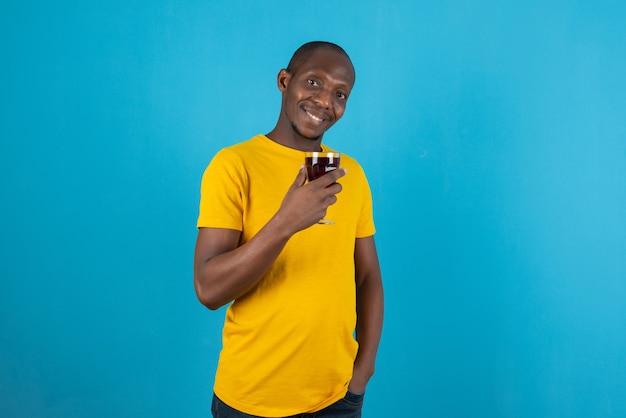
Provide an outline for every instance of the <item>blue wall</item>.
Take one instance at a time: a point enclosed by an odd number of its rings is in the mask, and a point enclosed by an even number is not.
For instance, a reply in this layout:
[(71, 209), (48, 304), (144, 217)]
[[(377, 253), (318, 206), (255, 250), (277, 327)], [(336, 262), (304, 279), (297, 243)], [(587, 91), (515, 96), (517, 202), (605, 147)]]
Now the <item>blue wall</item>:
[(176, 1), (38, 2), (8, 0), (0, 12), (0, 199), (0, 417), (207, 417), (224, 311), (208, 312), (196, 301), (192, 284), (192, 262), (200, 176), (213, 154), (221, 147), (272, 129), (281, 100), (274, 78), (299, 44), (316, 38), (338, 42), (353, 56), (358, 79), (344, 119), (325, 137), (327, 143), (358, 158), (369, 174), (376, 204), (377, 237), (386, 288), (386, 324), (376, 374), (369, 387), (365, 417), (626, 417), (626, 3), (622, 1), (534, 1), (524, 3), (489, 1), (349, 1), (338, 4), (283, 1)]

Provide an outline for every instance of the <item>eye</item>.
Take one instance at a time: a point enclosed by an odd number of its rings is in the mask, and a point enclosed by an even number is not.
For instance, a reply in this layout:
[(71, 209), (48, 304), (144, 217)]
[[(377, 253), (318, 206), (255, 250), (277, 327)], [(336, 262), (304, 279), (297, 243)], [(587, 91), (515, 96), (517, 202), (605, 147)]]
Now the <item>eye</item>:
[(317, 86), (319, 85), (317, 81), (313, 79), (307, 79), (307, 83), (312, 86)]
[(341, 100), (347, 100), (347, 95), (345, 93), (341, 92), (337, 92), (335, 96)]

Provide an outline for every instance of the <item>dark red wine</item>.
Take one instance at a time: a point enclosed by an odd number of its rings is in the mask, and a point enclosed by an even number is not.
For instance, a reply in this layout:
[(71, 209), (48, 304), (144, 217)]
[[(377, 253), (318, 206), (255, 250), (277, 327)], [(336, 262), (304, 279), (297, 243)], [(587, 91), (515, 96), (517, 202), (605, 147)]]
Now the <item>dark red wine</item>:
[[(307, 170), (307, 177), (309, 181), (314, 180), (329, 172), (339, 168), (340, 159), (339, 154), (335, 153), (334, 154), (320, 153), (307, 153), (305, 157), (305, 163)], [(319, 154), (321, 155), (314, 155)]]

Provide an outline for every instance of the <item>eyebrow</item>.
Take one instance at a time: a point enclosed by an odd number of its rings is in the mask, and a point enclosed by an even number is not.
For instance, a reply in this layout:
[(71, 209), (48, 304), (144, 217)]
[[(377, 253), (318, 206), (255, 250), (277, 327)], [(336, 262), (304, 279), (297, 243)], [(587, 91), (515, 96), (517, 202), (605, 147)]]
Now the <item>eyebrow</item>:
[(312, 76), (316, 76), (320, 78), (324, 78), (329, 79), (340, 87), (345, 89), (349, 91), (351, 90), (350, 84), (342, 80), (340, 82), (336, 77), (332, 77), (328, 72), (324, 71), (322, 72), (326, 75), (324, 77), (317, 75), (319, 70), (317, 69), (310, 69), (312, 70), (305, 71), (301, 74), (306, 77)]

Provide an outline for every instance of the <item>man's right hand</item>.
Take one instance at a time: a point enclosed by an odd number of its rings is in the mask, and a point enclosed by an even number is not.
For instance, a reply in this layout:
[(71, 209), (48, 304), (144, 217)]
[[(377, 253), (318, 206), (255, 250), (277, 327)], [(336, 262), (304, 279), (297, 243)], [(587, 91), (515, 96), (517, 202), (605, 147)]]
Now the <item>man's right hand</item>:
[(328, 173), (313, 181), (306, 183), (306, 169), (303, 165), (299, 171), (297, 176), (284, 198), (280, 208), (276, 216), (294, 233), (307, 228), (316, 223), (326, 215), (328, 207), (337, 201), (337, 194), (341, 192), (343, 186), (336, 181), (346, 174), (347, 170), (343, 168), (339, 168)]

